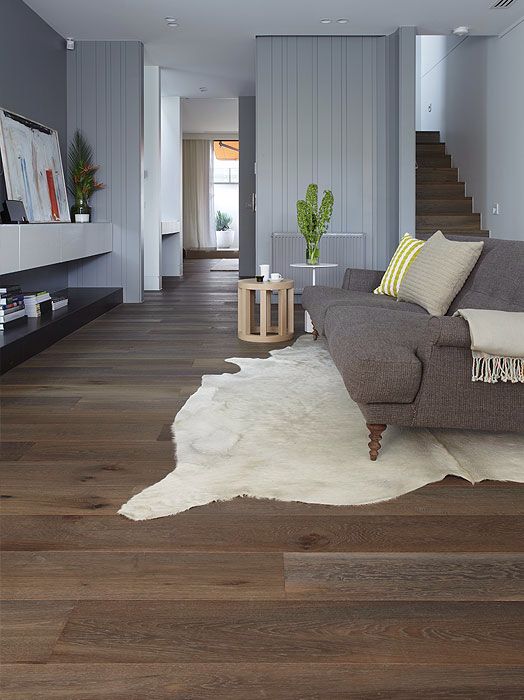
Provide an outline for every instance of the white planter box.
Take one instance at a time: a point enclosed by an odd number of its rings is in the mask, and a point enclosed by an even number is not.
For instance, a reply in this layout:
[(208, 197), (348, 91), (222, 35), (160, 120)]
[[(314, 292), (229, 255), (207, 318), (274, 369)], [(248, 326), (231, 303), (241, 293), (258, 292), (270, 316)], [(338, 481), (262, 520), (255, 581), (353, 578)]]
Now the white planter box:
[(233, 244), (235, 234), (234, 230), (229, 229), (224, 231), (216, 231), (217, 248), (231, 248)]

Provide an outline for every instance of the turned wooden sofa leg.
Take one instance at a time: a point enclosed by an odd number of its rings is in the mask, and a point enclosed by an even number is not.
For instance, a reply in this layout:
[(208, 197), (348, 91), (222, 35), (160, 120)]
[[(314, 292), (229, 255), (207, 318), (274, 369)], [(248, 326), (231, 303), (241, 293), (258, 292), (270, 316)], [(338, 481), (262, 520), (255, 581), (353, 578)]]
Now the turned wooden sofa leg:
[(370, 442), (368, 443), (369, 449), (370, 461), (376, 461), (379, 451), (381, 447), (381, 439), (383, 433), (388, 426), (384, 424), (374, 424), (366, 423), (367, 427), (369, 431)]
[(317, 330), (313, 324), (312, 336), (313, 334), (313, 340), (315, 341), (318, 339), (319, 335), (318, 331)]

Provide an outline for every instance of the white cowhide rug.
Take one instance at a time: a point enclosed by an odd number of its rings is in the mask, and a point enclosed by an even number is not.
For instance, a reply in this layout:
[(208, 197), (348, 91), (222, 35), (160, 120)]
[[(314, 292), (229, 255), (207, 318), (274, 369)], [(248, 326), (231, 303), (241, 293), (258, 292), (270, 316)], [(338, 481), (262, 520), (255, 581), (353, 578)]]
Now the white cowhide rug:
[(293, 346), (271, 352), (269, 359), (232, 358), (228, 360), (241, 368), (237, 374), (204, 375), (201, 386), (178, 413), (173, 426), (177, 457), (177, 468), (162, 480), (136, 495), (119, 510), (121, 514), (135, 520), (149, 519), (176, 514), (196, 506), (241, 496), (338, 505), (366, 504), (394, 498), (449, 475), (459, 476), (473, 483), (486, 479), (524, 481), (524, 437), (514, 434), (498, 434), (463, 431), (388, 428), (383, 436), (382, 449), (376, 462), (369, 461), (365, 421), (357, 406), (350, 398), (322, 340), (314, 343), (310, 336), (303, 336)]

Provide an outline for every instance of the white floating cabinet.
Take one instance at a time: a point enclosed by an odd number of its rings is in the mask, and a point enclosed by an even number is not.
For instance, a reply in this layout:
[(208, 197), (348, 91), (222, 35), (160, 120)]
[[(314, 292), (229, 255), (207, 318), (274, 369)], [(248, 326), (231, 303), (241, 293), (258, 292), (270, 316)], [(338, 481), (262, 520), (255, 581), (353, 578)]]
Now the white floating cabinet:
[(57, 223), (55, 224), (26, 224), (22, 225), (10, 224), (0, 225), (0, 274), (6, 274), (79, 259), (112, 251), (112, 223), (87, 223), (81, 224)]

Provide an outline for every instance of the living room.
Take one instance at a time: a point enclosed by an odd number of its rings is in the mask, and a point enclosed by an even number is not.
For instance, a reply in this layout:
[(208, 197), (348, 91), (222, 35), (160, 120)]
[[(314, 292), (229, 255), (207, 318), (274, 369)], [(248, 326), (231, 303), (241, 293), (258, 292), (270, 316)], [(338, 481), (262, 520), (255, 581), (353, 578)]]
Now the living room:
[[(359, 4), (328, 0), (321, 5), (269, 0), (249, 7), (237, 2), (80, 3), (76, 0), (6, 0), (0, 14), (0, 120), (1, 456), (1, 684), (4, 698), (391, 698), (518, 698), (522, 696), (524, 428), (524, 227), (519, 209), (524, 183), (523, 83), (517, 79), (524, 66), (522, 4), (407, 0)], [(215, 192), (232, 220), (216, 219)]]

